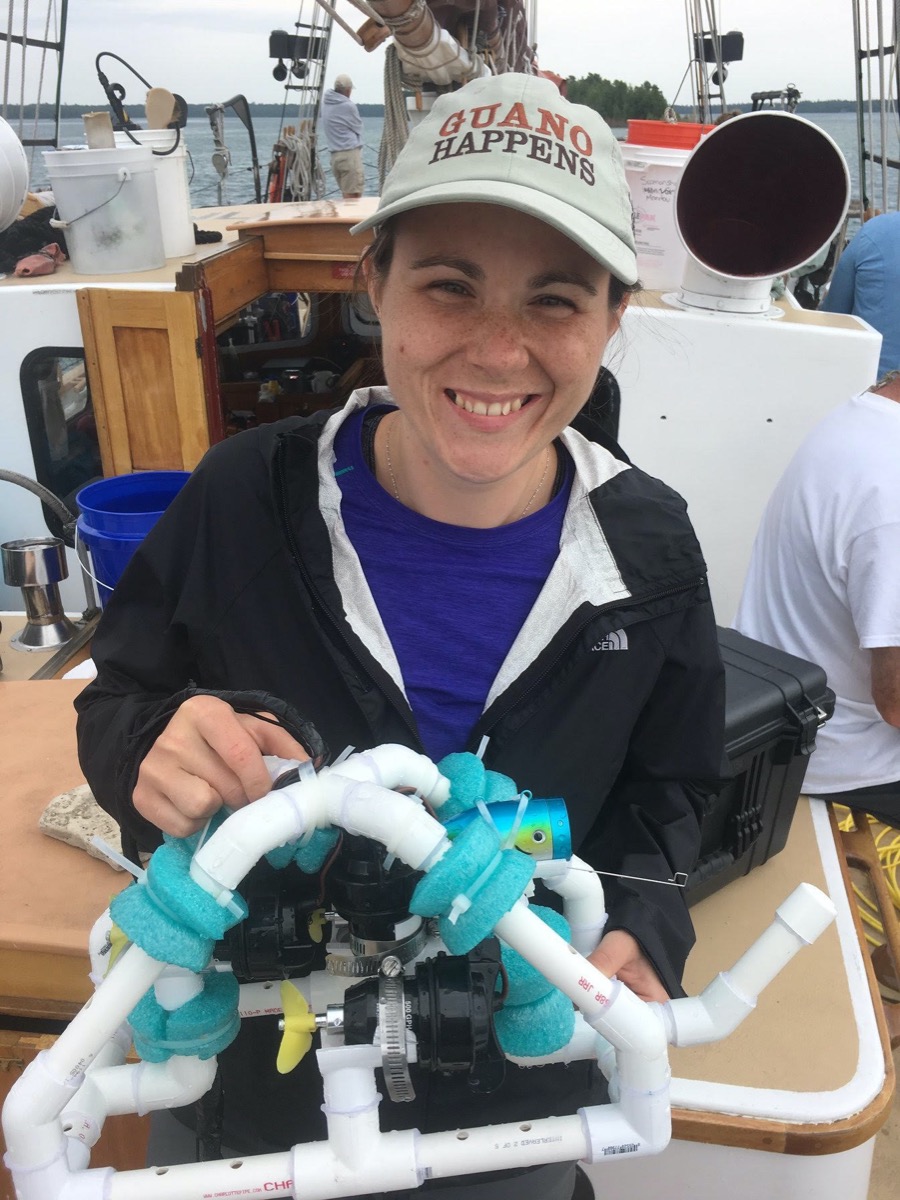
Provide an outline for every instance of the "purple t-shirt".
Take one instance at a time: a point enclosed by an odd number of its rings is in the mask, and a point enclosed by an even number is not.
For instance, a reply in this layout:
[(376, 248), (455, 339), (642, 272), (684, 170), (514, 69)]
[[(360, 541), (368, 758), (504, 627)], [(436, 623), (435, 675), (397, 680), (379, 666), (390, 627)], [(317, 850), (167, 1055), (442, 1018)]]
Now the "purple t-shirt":
[(512, 524), (488, 529), (474, 529), (436, 522), (403, 506), (379, 485), (366, 462), (362, 446), (363, 410), (347, 419), (337, 434), (335, 472), (342, 494), (341, 514), (401, 668), (405, 690), (426, 752), (434, 760), (464, 748), (497, 673), (546, 580), (557, 554), (573, 471), (567, 455), (564, 484), (546, 506)]

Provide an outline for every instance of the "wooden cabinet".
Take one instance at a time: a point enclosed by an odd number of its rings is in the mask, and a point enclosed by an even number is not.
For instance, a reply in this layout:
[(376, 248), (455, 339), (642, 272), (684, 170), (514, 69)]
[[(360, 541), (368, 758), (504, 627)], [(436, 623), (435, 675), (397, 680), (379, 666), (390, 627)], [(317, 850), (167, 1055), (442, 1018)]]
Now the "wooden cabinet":
[(168, 284), (133, 276), (114, 287), (88, 285), (78, 290), (79, 311), (104, 475), (156, 469), (193, 469), (208, 447), (226, 434), (219, 382), (216, 337), (233, 322), (242, 309), (266, 293), (280, 291), (335, 293), (354, 291), (357, 259), (371, 236), (351, 237), (349, 229), (371, 211), (375, 199), (367, 198), (352, 202), (247, 207), (239, 211), (240, 239), (177, 264)]
[(192, 469), (216, 436), (215, 416), (210, 420), (209, 398), (217, 395), (215, 384), (204, 367), (204, 298), (202, 293), (155, 290), (111, 289), (92, 287), (79, 290), (78, 302), (104, 475), (117, 475), (139, 470)]

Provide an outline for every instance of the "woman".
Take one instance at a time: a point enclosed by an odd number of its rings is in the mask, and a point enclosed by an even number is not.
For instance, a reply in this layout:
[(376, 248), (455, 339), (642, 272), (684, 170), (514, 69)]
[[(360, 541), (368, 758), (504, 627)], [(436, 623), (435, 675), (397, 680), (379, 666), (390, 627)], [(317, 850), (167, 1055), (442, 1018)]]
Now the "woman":
[[(354, 394), (341, 412), (254, 429), (214, 448), (138, 552), (111, 600), (94, 644), (99, 677), (78, 699), (81, 763), (98, 797), (134, 835), (190, 834), (221, 806), (250, 804), (270, 787), (261, 755), (304, 756), (391, 741), (422, 749), (433, 758), (486, 743), (485, 762), (536, 793), (566, 798), (576, 851), (603, 871), (639, 878), (605, 880), (609, 919), (592, 961), (649, 1000), (676, 994), (693, 933), (680, 891), (651, 882), (691, 868), (698, 848), (698, 812), (722, 761), (722, 674), (702, 558), (679, 496), (630, 465), (582, 413), (637, 278), (628, 191), (617, 143), (597, 113), (568, 103), (546, 79), (504, 74), (442, 96), (401, 152), (372, 221), (379, 231), (362, 264), (370, 295), (381, 322), (386, 387)], [(574, 1111), (598, 1096), (593, 1067), (509, 1071), (505, 1088), (480, 1100), (456, 1080), (420, 1079), (419, 1108), (382, 1119), (429, 1130)], [(295, 1113), (293, 1084), (251, 1098), (249, 1058), (274, 1051), (272, 1031), (253, 1021), (221, 1061), (226, 1096), (225, 1141), (247, 1154), (322, 1133)], [(555, 1165), (517, 1178), (434, 1184), (440, 1195), (569, 1197), (573, 1169)]]

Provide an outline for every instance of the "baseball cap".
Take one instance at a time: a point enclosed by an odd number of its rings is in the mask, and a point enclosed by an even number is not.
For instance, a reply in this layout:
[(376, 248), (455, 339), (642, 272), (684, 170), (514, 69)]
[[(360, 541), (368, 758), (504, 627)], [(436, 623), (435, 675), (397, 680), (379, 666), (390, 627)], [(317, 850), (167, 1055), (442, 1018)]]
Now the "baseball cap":
[(339, 74), (334, 81), (334, 88), (337, 89), (349, 90), (353, 88), (353, 82), (349, 75), (345, 74)]
[(352, 228), (354, 234), (379, 225), (391, 217), (421, 206), (461, 202), (492, 203), (523, 211), (559, 230), (629, 286), (638, 280), (632, 221), (632, 206), (619, 145), (608, 126), (593, 109), (567, 101), (550, 80), (531, 75), (508, 73), (476, 79), (458, 90), (440, 95), (429, 114), (415, 127), (386, 178), (376, 213)]

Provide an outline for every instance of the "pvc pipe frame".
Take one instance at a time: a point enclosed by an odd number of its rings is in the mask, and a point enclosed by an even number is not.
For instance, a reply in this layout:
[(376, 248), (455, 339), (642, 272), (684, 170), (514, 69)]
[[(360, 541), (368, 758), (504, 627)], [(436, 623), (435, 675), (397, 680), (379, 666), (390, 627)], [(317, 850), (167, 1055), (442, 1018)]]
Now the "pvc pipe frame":
[[(577, 1116), (424, 1135), (414, 1131), (380, 1133), (375, 1068), (381, 1064), (381, 1047), (332, 1046), (319, 1051), (329, 1140), (249, 1159), (127, 1172), (76, 1169), (86, 1156), (76, 1148), (70, 1165), (63, 1118), (87, 1149), (107, 1114), (174, 1106), (201, 1095), (211, 1083), (215, 1060), (177, 1059), (160, 1066), (122, 1064), (124, 1017), (167, 968), (132, 944), (51, 1049), (42, 1053), (15, 1084), (2, 1113), (8, 1156), (20, 1200), (185, 1200), (239, 1187), (248, 1195), (296, 1195), (293, 1180), (303, 1180), (303, 1195), (317, 1200), (419, 1186), (425, 1179), (519, 1166), (660, 1152), (671, 1137), (667, 1044), (710, 1040), (730, 1031), (754, 1006), (757, 993), (802, 946), (815, 939), (835, 916), (830, 899), (805, 883), (779, 908), (773, 924), (727, 975), (721, 976), (698, 998), (645, 1005), (622, 983), (607, 978), (533, 913), (523, 896), (497, 923), (494, 931), (572, 999), (584, 1018), (570, 1046), (542, 1061), (564, 1061), (612, 1045), (614, 1062), (604, 1066), (615, 1077), (618, 1102), (581, 1110)], [(230, 816), (196, 854), (191, 875), (223, 904), (261, 855), (320, 826), (333, 825), (376, 839), (414, 869), (429, 869), (450, 847), (442, 826), (415, 800), (388, 789), (410, 787), (437, 808), (448, 798), (448, 784), (429, 760), (402, 747), (383, 746), (267, 796)], [(586, 916), (597, 878), (575, 859), (575, 869), (548, 875), (578, 916)]]
[(536, 866), (535, 877), (541, 879), (545, 886), (557, 893), (563, 900), (564, 914), (570, 927), (571, 943), (582, 955), (587, 956), (596, 948), (606, 923), (606, 915), (603, 886), (599, 877), (587, 863), (574, 855), (567, 861), (552, 860), (539, 862)]

